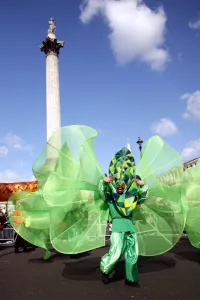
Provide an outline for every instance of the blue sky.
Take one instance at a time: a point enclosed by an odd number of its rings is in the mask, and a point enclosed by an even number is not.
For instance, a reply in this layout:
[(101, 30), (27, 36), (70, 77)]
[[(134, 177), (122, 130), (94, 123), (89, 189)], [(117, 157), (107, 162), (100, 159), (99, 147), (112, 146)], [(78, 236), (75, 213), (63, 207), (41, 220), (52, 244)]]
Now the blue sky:
[[(1, 105), (0, 138), (0, 181), (30, 180), (32, 176), (31, 168), (46, 143), (45, 88), (45, 55), (38, 49), (47, 34), (49, 17), (55, 17), (57, 38), (66, 42), (59, 59), (62, 115), (62, 125), (81, 124), (92, 126), (100, 132), (95, 145), (102, 168), (107, 172), (107, 165), (113, 154), (126, 144), (126, 139), (130, 138), (132, 150), (138, 160), (138, 148), (136, 142), (139, 135), (145, 141), (155, 133), (161, 134), (166, 142), (184, 155), (184, 161), (200, 156), (199, 122), (200, 118), (200, 54), (200, 5), (199, 1), (166, 0), (160, 1), (154, 0), (140, 1), (140, 9), (136, 10), (136, 0), (115, 1), (111, 0), (70, 1), (62, 0), (58, 2), (50, 0), (45, 5), (45, 1), (20, 1), (10, 0), (1, 5), (1, 48), (0, 63), (1, 67), (0, 78), (1, 86), (0, 93)], [(81, 11), (80, 4), (85, 4)]]

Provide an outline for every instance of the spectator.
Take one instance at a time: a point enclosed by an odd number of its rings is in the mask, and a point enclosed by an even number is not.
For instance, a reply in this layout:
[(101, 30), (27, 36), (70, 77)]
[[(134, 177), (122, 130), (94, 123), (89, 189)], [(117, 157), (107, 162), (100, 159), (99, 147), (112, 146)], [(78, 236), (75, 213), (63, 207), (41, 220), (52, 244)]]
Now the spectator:
[(6, 212), (6, 209), (4, 208), (6, 207), (2, 208), (2, 212), (5, 216)]
[(14, 252), (16, 253), (20, 253), (19, 249), (22, 248), (23, 250), (23, 252), (28, 252), (27, 246), (27, 242), (18, 234), (16, 235), (15, 244), (15, 248)]
[(6, 222), (4, 224), (5, 228), (4, 232), (5, 230), (4, 234), (6, 241), (12, 241), (14, 239), (12, 226), (11, 226), (9, 218), (7, 212), (5, 212), (5, 214)]
[(3, 230), (5, 222), (6, 222), (6, 218), (1, 209), (0, 212), (0, 229), (2, 229)]
[(1, 209), (0, 211), (0, 242), (3, 242), (3, 229), (5, 228), (5, 224), (6, 220), (5, 216), (2, 211)]

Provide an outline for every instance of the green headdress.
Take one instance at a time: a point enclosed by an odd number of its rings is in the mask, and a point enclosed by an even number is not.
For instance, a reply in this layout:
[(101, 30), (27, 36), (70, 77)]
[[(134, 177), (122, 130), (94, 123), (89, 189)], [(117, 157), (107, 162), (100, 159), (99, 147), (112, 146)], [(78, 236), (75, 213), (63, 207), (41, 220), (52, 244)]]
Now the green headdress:
[[(111, 161), (109, 168), (109, 176), (112, 176), (116, 178), (111, 184), (112, 189), (115, 202), (117, 209), (125, 216), (129, 216), (132, 212), (135, 207), (136, 207), (137, 201), (136, 197), (135, 197), (139, 190), (139, 186), (133, 181), (136, 176), (136, 172), (135, 174), (136, 169), (134, 157), (128, 148), (123, 148), (115, 154)], [(116, 187), (118, 184), (125, 185), (124, 193), (121, 195), (117, 194)]]

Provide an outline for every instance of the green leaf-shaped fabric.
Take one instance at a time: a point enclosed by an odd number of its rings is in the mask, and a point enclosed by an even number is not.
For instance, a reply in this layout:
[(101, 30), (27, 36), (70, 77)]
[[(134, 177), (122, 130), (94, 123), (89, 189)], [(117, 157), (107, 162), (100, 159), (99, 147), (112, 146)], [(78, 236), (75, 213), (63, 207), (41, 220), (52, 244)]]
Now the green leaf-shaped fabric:
[[(50, 243), (57, 251), (68, 254), (76, 254), (97, 248), (105, 245), (105, 239), (106, 227), (109, 214), (108, 207), (101, 197), (99, 190), (99, 183), (105, 175), (98, 162), (94, 149), (94, 140), (97, 135), (95, 130), (87, 126), (74, 125), (62, 128), (52, 136), (33, 167), (33, 171), (38, 181), (40, 189), (34, 193), (21, 193), (13, 194), (8, 203), (8, 211), (13, 228), (24, 238), (31, 243), (48, 250)], [(183, 161), (179, 154), (165, 143), (159, 136), (154, 136), (147, 141), (144, 147), (141, 160), (136, 170), (134, 159), (129, 150), (125, 148), (113, 158), (109, 170), (109, 175), (115, 176), (118, 181), (113, 183), (112, 192), (116, 193), (116, 183), (124, 182), (126, 186), (126, 194), (117, 200), (119, 208), (121, 204), (125, 206), (125, 200), (133, 205), (133, 197), (136, 192), (142, 196), (138, 187), (130, 185), (137, 173), (149, 188), (149, 196), (146, 202), (133, 210), (133, 221), (135, 225), (138, 238), (140, 255), (157, 255), (165, 252), (172, 248), (178, 241), (185, 226), (186, 212), (185, 197), (183, 197)], [(163, 181), (167, 176), (172, 177), (173, 184)]]
[[(33, 171), (40, 187), (39, 191), (32, 193), (23, 193), (13, 194), (9, 200), (8, 205), (8, 210), (11, 222), (15, 230), (25, 239), (31, 243), (43, 248), (48, 249), (50, 244), (59, 252), (70, 254), (74, 254), (100, 247), (105, 245), (105, 237), (108, 215), (108, 208), (101, 199), (98, 189), (99, 180), (103, 178), (104, 174), (99, 165), (94, 149), (94, 139), (98, 133), (94, 129), (84, 126), (75, 125), (64, 127), (52, 136), (33, 167)], [(22, 203), (17, 210), (17, 203)], [(18, 215), (14, 214), (18, 209)]]
[(185, 170), (185, 196), (188, 206), (188, 210), (185, 229), (187, 233), (189, 239), (192, 245), (197, 248), (200, 248), (200, 161), (199, 159), (195, 167), (193, 169), (192, 167)]
[[(145, 144), (142, 151), (142, 157), (138, 165), (136, 172), (149, 187), (149, 195), (147, 201), (139, 208), (137, 207), (134, 211), (133, 217), (135, 221), (136, 229), (138, 236), (140, 254), (144, 256), (151, 256), (161, 254), (170, 250), (179, 240), (185, 227), (187, 208), (187, 204), (184, 196), (183, 179), (184, 181), (183, 160), (179, 153), (162, 140), (162, 138), (158, 136), (152, 136)], [(165, 179), (169, 177), (169, 181)]]

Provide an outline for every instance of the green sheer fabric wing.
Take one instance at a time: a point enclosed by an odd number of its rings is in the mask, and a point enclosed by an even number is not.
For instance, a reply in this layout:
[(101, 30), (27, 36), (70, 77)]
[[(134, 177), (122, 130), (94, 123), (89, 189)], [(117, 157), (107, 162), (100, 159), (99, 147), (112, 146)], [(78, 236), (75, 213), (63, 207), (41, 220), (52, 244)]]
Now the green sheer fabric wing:
[[(65, 216), (59, 219), (66, 227), (55, 226), (50, 229), (51, 242), (54, 248), (60, 252), (65, 253), (79, 253), (100, 247), (105, 245), (105, 236), (107, 221), (105, 217), (108, 213), (108, 209), (104, 206), (98, 190), (99, 181), (103, 178), (104, 174), (100, 167), (94, 151), (94, 140), (97, 135), (95, 130), (86, 126), (71, 126), (63, 128), (61, 132), (62, 140), (68, 148), (67, 152), (65, 151), (59, 151), (58, 161), (54, 172), (51, 173), (43, 188), (44, 197), (48, 204), (57, 206), (65, 212)], [(54, 148), (54, 140), (59, 138), (56, 133), (48, 142), (47, 149), (50, 153), (52, 148)], [(51, 214), (51, 220), (56, 216)], [(64, 164), (67, 166), (63, 168)]]
[(200, 248), (200, 162), (198, 159), (198, 162), (194, 168), (191, 167), (185, 170), (185, 184), (184, 184), (186, 192), (186, 200), (188, 204), (188, 210), (186, 222), (185, 230), (192, 245), (197, 248)]
[(174, 149), (169, 146), (158, 136), (154, 136), (148, 140), (144, 146), (141, 159), (136, 172), (149, 187), (149, 196), (145, 203), (135, 209), (133, 217), (135, 223), (138, 236), (140, 255), (147, 256), (152, 256), (161, 254), (171, 249), (177, 242), (180, 238), (185, 226), (185, 222), (187, 209), (182, 187), (183, 181), (183, 162), (181, 157)]
[(7, 210), (11, 224), (15, 231), (24, 239), (32, 244), (47, 250), (49, 247), (50, 238), (49, 240), (49, 210), (43, 198), (41, 191), (35, 192), (18, 192), (12, 195), (9, 199), (7, 205)]
[[(74, 125), (61, 128), (49, 140), (45, 148), (32, 168), (40, 188), (41, 198), (41, 203), (37, 203), (32, 209), (27, 212), (23, 206), (23, 215), (28, 226), (27, 234), (31, 232), (37, 223), (41, 234), (44, 230), (39, 221), (41, 217), (40, 210), (40, 206), (47, 207), (48, 225), (49, 238), (52, 245), (58, 252), (69, 254), (74, 254), (97, 248), (105, 245), (105, 236), (108, 213), (108, 207), (103, 203), (98, 190), (98, 185), (100, 180), (104, 175), (98, 163), (94, 149), (94, 140), (97, 134), (95, 130), (89, 127), (85, 126)], [(35, 244), (34, 239), (28, 235), (26, 239)], [(33, 204), (38, 195), (32, 193)]]

